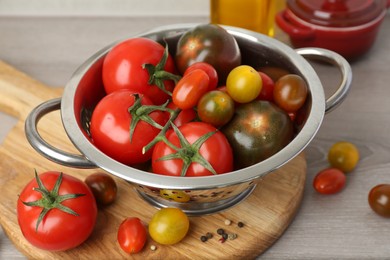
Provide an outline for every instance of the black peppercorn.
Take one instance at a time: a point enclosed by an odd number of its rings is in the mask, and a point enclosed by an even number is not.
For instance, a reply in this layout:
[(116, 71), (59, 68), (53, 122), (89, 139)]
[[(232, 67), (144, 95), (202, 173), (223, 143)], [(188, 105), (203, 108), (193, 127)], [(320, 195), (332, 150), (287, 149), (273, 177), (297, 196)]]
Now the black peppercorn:
[(207, 232), (206, 235), (207, 238), (210, 239), (213, 237), (213, 234), (209, 232)]
[(202, 242), (205, 242), (209, 239), (205, 236), (201, 236), (200, 239)]
[(217, 230), (217, 234), (222, 235), (225, 233), (224, 229), (220, 228), (218, 229)]
[(243, 222), (239, 222), (237, 223), (238, 227), (242, 228), (244, 225), (244, 223)]

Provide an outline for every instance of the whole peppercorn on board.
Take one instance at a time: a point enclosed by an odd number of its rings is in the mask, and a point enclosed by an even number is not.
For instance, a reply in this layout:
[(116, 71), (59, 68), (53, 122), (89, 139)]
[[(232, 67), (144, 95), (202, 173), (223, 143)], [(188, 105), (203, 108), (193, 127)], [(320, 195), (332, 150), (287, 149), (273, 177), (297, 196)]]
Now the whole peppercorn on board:
[[(235, 206), (222, 212), (211, 215), (190, 218), (190, 229), (186, 238), (176, 245), (168, 246), (159, 245), (149, 237), (144, 249), (138, 254), (128, 255), (121, 250), (116, 240), (118, 227), (125, 217), (138, 216), (146, 225), (157, 209), (142, 200), (129, 184), (123, 180), (115, 178), (118, 186), (118, 198), (112, 205), (99, 210), (97, 223), (93, 232), (87, 241), (77, 248), (63, 252), (50, 252), (35, 248), (26, 241), (19, 228), (16, 213), (16, 204), (19, 193), (29, 180), (34, 177), (34, 168), (39, 172), (50, 170), (62, 171), (84, 180), (89, 174), (102, 170), (96, 169), (84, 170), (65, 167), (54, 163), (41, 156), (29, 145), (24, 132), (24, 122), (30, 111), (43, 101), (61, 96), (62, 88), (50, 88), (23, 73), (0, 61), (0, 110), (17, 118), (18, 122), (0, 145), (0, 188), (2, 195), (0, 202), (0, 222), (5, 232), (19, 250), (29, 258), (36, 259), (99, 259), (103, 258), (118, 259), (126, 258), (141, 259), (249, 259), (260, 255), (278, 239), (292, 221), (300, 205), (306, 178), (306, 162), (304, 154), (301, 154), (276, 171), (264, 177), (254, 191), (247, 199)], [(38, 127), (40, 133), (45, 140), (56, 147), (74, 153), (78, 153), (67, 137), (62, 125), (60, 115), (58, 111), (48, 115), (39, 122)], [(217, 231), (221, 227), (235, 239), (228, 239), (221, 241)], [(203, 243), (200, 238), (209, 232), (214, 235)], [(243, 226), (239, 227), (238, 222), (242, 222)], [(150, 248), (156, 246), (155, 251)]]

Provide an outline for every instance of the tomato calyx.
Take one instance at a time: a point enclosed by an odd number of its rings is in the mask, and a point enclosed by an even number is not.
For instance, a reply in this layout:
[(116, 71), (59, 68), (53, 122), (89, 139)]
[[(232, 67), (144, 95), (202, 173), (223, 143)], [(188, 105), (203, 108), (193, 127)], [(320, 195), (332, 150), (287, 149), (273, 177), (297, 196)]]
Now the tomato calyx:
[(61, 204), (66, 200), (73, 199), (87, 195), (85, 194), (77, 194), (79, 193), (71, 194), (59, 195), (59, 189), (62, 182), (62, 171), (60, 174), (52, 190), (50, 191), (46, 188), (40, 179), (38, 175), (37, 171), (35, 171), (35, 178), (38, 184), (38, 188), (34, 188), (34, 191), (41, 193), (42, 197), (41, 199), (35, 201), (27, 202), (22, 201), (23, 204), (27, 206), (32, 206), (41, 207), (42, 210), (37, 220), (36, 225), (36, 231), (38, 231), (38, 228), (43, 219), (48, 212), (53, 209), (58, 209), (64, 212), (76, 216), (80, 215), (74, 211), (70, 208)]
[(164, 52), (162, 57), (158, 64), (156, 65), (151, 64), (147, 63), (142, 65), (142, 68), (147, 70), (149, 75), (148, 85), (155, 85), (165, 93), (169, 95), (170, 96), (173, 94), (165, 88), (164, 81), (167, 80), (171, 80), (175, 82), (175, 85), (181, 78), (181, 76), (165, 71), (164, 68), (165, 65), (169, 56), (168, 45), (169, 44), (165, 44)]
[(181, 171), (181, 176), (185, 176), (189, 167), (193, 163), (198, 163), (215, 175), (217, 174), (212, 166), (200, 153), (200, 148), (205, 141), (213, 135), (216, 131), (209, 132), (205, 134), (199, 138), (191, 145), (184, 136), (176, 126), (172, 122), (172, 127), (179, 140), (181, 148), (174, 145), (166, 139), (163, 141), (174, 150), (177, 152), (159, 158), (158, 160), (167, 160), (180, 159), (184, 162)]
[(169, 101), (160, 106), (152, 105), (144, 105), (140, 102), (142, 102), (142, 96), (141, 98), (139, 94), (131, 94), (133, 95), (135, 100), (134, 103), (128, 110), (132, 118), (130, 125), (130, 140), (132, 140), (132, 137), (134, 133), (134, 131), (139, 121), (141, 120), (149, 124), (158, 129), (163, 129), (163, 126), (162, 126), (153, 120), (149, 115), (151, 113), (155, 111), (170, 111), (172, 110), (166, 107), (168, 105)]

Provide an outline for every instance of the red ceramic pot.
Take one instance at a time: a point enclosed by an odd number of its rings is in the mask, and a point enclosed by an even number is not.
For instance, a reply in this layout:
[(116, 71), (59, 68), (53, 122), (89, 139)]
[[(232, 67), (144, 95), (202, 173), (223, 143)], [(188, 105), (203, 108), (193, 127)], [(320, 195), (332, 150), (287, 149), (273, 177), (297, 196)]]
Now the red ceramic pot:
[(276, 21), (279, 27), (289, 35), (292, 45), (297, 48), (306, 47), (319, 47), (332, 50), (342, 55), (348, 59), (353, 59), (367, 52), (375, 41), (378, 31), (390, 5), (390, 0), (287, 0), (287, 8), (276, 16)]

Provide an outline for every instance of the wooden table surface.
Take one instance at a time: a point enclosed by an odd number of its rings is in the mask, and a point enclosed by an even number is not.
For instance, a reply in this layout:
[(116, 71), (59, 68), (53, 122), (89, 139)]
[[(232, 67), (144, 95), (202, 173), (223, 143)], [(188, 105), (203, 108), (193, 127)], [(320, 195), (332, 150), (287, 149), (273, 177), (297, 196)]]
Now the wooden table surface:
[[(383, 23), (376, 42), (371, 51), (351, 64), (353, 72), (353, 81), (351, 90), (346, 100), (335, 110), (327, 114), (318, 133), (306, 150), (308, 166), (308, 173), (304, 196), (299, 212), (290, 226), (279, 240), (260, 257), (264, 259), (390, 259), (390, 220), (376, 215), (369, 207), (367, 197), (371, 188), (382, 183), (390, 183), (390, 52), (390, 14), (388, 14)], [(179, 17), (161, 17), (157, 18), (145, 17), (120, 18), (74, 17), (66, 18), (46, 17), (42, 18), (30, 17), (0, 17), (0, 59), (47, 85), (55, 87), (63, 86), (79, 64), (101, 48), (117, 40), (129, 37), (136, 33), (164, 24), (195, 22), (209, 22), (207, 17)], [(313, 178), (318, 171), (328, 166), (326, 159), (328, 149), (335, 141), (345, 140), (355, 143), (360, 151), (361, 159), (357, 168), (347, 176), (347, 185), (341, 193), (328, 196), (320, 195), (313, 190), (312, 185)], [(314, 65), (326, 89), (325, 94), (330, 95), (338, 81), (337, 70), (331, 67)], [(10, 259), (25, 258), (16, 249), (0, 229), (0, 259)], [(17, 120), (0, 112), (0, 141), (4, 139)]]

